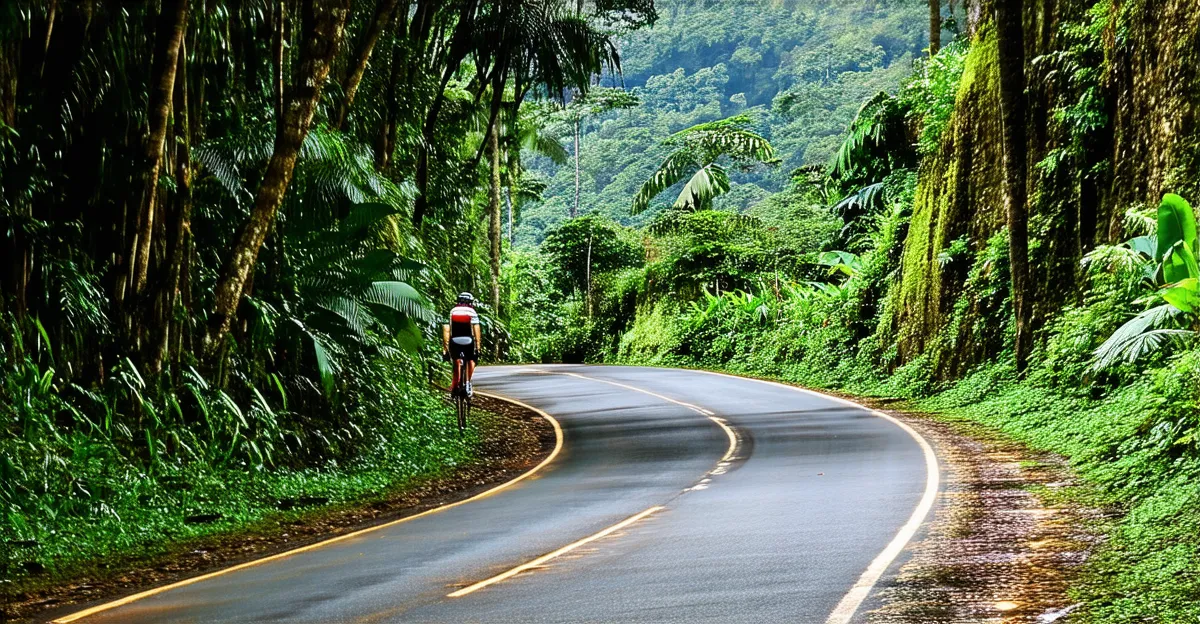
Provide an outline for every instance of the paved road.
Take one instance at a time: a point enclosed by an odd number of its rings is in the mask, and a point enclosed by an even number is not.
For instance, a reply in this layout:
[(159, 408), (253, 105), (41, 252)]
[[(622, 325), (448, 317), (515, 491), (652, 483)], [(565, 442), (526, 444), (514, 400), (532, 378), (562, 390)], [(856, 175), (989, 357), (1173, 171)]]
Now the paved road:
[[(774, 621), (806, 622), (849, 621), (850, 611), (869, 590), (873, 575), (894, 573), (893, 556), (931, 501), (929, 456), (916, 438), (900, 426), (857, 407), (775, 385), (691, 371), (625, 367), (541, 366), (483, 368), (477, 373), (476, 388), (522, 401), (555, 416), (564, 431), (563, 451), (538, 474), (494, 495), (391, 527), (161, 593), (85, 618), (83, 622), (751, 622)], [(596, 535), (605, 534), (529, 569), (457, 598), (448, 595)], [(731, 453), (730, 429), (737, 436)]]

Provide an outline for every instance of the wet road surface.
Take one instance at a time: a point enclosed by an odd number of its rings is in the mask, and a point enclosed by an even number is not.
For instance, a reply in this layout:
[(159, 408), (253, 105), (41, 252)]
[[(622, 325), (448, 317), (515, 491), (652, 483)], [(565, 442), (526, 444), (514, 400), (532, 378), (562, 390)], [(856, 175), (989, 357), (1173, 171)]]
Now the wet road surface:
[(862, 582), (869, 567), (886, 580), (896, 566), (889, 557), (904, 543), (896, 534), (916, 528), (937, 487), (927, 451), (907, 430), (866, 410), (820, 396), (754, 381), (685, 370), (561, 365), (481, 368), (476, 375), (476, 389), (523, 401), (560, 421), (564, 443), (561, 453), (538, 473), (494, 495), (355, 537), (167, 591), (77, 620), (83, 622), (199, 622), (844, 622), (861, 620), (863, 609), (853, 610), (872, 588)]

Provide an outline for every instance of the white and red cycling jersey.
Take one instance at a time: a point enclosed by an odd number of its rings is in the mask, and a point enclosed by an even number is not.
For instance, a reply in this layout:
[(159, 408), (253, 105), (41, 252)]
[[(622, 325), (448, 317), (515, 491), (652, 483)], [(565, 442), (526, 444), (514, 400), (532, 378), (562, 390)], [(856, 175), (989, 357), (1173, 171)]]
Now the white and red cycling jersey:
[(463, 337), (474, 338), (473, 326), (479, 325), (479, 319), (477, 313), (472, 307), (463, 305), (458, 305), (451, 310), (450, 317), (450, 329), (451, 337)]

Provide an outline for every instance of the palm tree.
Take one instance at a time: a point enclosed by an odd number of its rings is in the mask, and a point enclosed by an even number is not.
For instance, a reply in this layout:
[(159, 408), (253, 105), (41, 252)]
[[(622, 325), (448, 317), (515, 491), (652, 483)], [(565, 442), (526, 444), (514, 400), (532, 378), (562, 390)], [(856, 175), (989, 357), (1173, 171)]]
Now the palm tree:
[(751, 120), (748, 115), (742, 114), (730, 118), (700, 124), (673, 134), (663, 144), (676, 148), (641, 187), (631, 206), (631, 214), (638, 214), (647, 209), (654, 198), (690, 175), (673, 205), (677, 209), (697, 211), (710, 208), (714, 198), (730, 190), (730, 182), (726, 168), (719, 161), (724, 159), (739, 167), (748, 168), (757, 164), (774, 165), (780, 162), (767, 139), (750, 130)]
[[(495, 123), (507, 99), (518, 107), (532, 91), (538, 90), (547, 95), (559, 96), (570, 91), (586, 93), (591, 85), (592, 78), (606, 70), (619, 71), (619, 59), (613, 37), (584, 17), (577, 16), (564, 0), (500, 0), (481, 8), (472, 18), (473, 30), (466, 33), (462, 44), (467, 52), (462, 58), (474, 60), (475, 74), (472, 83), (478, 100), (490, 92), (490, 112), (488, 128)], [(419, 156), (416, 178), (420, 194), (414, 212), (414, 222), (419, 224), (427, 210), (430, 160), (426, 149)], [(427, 144), (433, 135), (443, 102), (441, 98), (436, 98), (422, 127)], [(444, 74), (441, 86), (443, 90), (458, 69), (456, 64), (454, 70)], [(478, 151), (476, 162), (483, 157), (486, 148), (486, 141)]]

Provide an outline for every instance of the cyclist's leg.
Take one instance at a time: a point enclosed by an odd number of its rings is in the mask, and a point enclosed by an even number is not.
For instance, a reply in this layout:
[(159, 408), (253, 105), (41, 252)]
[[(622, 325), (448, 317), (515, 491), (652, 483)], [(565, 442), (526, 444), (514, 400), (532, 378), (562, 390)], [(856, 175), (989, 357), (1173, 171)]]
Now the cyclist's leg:
[(451, 359), (452, 367), (452, 376), (451, 391), (452, 393), (457, 391), (462, 381), (459, 378), (459, 373), (460, 367), (459, 362), (461, 361), (457, 356)]

